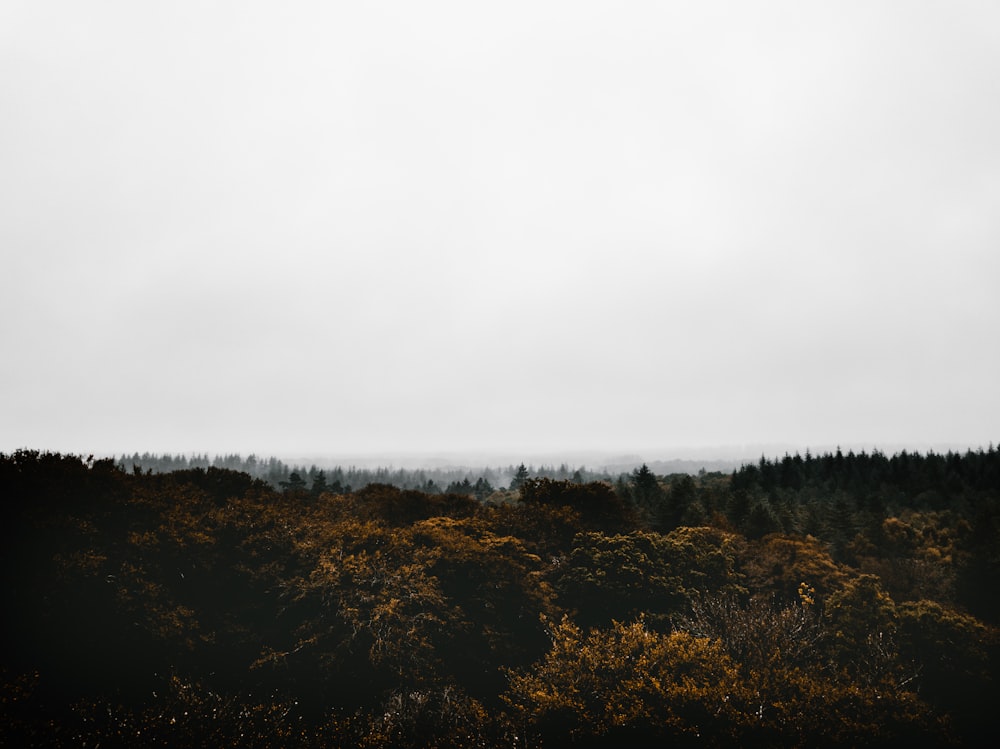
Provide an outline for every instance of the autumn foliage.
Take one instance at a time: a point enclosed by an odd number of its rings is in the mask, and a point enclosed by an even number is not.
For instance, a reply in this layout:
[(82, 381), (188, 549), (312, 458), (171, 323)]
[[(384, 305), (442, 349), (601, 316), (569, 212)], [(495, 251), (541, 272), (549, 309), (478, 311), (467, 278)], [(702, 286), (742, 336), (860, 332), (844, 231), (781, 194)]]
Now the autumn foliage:
[(122, 471), (111, 462), (25, 451), (0, 456), (5, 611), (0, 676), (0, 744), (9, 746), (504, 747), (621, 746), (858, 746), (971, 745), (995, 730), (997, 697), (996, 538), (1000, 483), (989, 453), (946, 464), (957, 478), (941, 478), (915, 457), (905, 470), (889, 461), (812, 460), (762, 464), (731, 476), (655, 477), (646, 469), (615, 484), (529, 478), (486, 499), (467, 493), (429, 493), (377, 483), (353, 492), (313, 491), (290, 485), (284, 491), (235, 471), (196, 468), (161, 475)]

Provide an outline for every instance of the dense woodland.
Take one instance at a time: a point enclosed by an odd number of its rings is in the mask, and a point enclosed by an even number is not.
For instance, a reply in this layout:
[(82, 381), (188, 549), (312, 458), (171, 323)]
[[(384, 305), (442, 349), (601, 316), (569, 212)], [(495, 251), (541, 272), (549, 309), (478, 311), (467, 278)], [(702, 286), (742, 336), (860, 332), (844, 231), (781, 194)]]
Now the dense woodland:
[(307, 489), (316, 494), (325, 492), (346, 493), (377, 483), (434, 494), (449, 493), (474, 493), (479, 498), (485, 498), (497, 488), (505, 488), (517, 477), (544, 477), (562, 480), (570, 479), (578, 483), (600, 480), (612, 480), (612, 475), (606, 471), (592, 471), (584, 467), (572, 468), (564, 464), (557, 466), (525, 466), (489, 467), (476, 470), (463, 467), (410, 469), (386, 467), (369, 468), (354, 466), (336, 466), (326, 469), (313, 464), (308, 466), (288, 463), (276, 457), (261, 458), (253, 454), (244, 457), (238, 454), (212, 455), (204, 454), (184, 455), (135, 453), (117, 458), (117, 464), (122, 470), (161, 473), (195, 469), (221, 468), (241, 472), (264, 481), (276, 489)]
[(994, 745), (1000, 629), (1000, 452), (993, 448), (963, 454), (861, 453), (786, 456), (723, 473), (656, 475), (645, 466), (614, 478), (540, 476), (524, 467), (509, 476), (461, 476), (434, 491), (291, 472), (273, 481), (229, 468), (197, 466), (158, 472), (127, 461), (25, 451), (0, 455), (5, 614), (0, 667), (0, 746), (418, 747)]
[[(613, 482), (623, 478), (639, 461), (632, 461), (624, 468), (614, 465), (595, 469), (565, 464), (514, 465), (473, 468), (458, 466), (411, 469), (387, 466), (372, 468), (349, 465), (318, 466), (314, 463), (308, 465), (288, 462), (276, 457), (243, 456), (237, 453), (214, 455), (196, 453), (192, 455), (137, 453), (123, 454), (115, 461), (122, 470), (160, 473), (199, 468), (222, 468), (238, 471), (263, 480), (275, 488), (306, 488), (317, 493), (328, 491), (336, 493), (350, 492), (374, 483), (387, 484), (402, 489), (414, 489), (427, 493), (474, 493), (479, 498), (485, 498), (497, 488), (508, 488), (512, 482), (528, 477), (570, 480), (576, 483), (599, 481)], [(727, 460), (700, 461), (675, 459), (655, 462), (651, 465), (664, 473), (693, 473), (714, 470), (730, 471), (740, 465), (739, 461)]]

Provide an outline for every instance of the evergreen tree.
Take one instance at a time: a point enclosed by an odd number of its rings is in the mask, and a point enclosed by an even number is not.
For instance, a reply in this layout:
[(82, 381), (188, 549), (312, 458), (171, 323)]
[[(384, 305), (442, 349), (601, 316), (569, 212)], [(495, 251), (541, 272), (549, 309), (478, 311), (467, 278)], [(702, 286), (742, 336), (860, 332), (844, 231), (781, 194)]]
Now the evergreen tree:
[(522, 462), (517, 468), (514, 476), (510, 484), (510, 490), (520, 490), (524, 483), (529, 477), (529, 472), (525, 465)]
[(286, 492), (294, 492), (305, 491), (306, 487), (306, 482), (298, 472), (294, 471), (290, 473), (288, 480), (279, 482), (279, 486)]
[(323, 493), (329, 491), (329, 489), (324, 470), (319, 470), (315, 475), (312, 481), (311, 492), (314, 496), (318, 496)]

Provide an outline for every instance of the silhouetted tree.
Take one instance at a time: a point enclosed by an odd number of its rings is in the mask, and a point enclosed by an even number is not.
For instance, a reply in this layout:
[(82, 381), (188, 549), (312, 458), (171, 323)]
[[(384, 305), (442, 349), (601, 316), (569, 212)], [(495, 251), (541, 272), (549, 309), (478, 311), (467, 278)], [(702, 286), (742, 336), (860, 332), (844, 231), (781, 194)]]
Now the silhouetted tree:
[(520, 490), (529, 477), (529, 472), (525, 465), (522, 462), (517, 468), (514, 476), (511, 481), (510, 486), (510, 490)]

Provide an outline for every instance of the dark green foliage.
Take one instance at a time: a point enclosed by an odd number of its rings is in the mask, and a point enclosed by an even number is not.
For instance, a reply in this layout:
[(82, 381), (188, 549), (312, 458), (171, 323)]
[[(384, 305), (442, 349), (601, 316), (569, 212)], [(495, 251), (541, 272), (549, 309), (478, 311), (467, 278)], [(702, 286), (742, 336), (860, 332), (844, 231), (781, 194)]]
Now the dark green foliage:
[(181, 470), (162, 475), (161, 486), (180, 486), (187, 484), (197, 487), (212, 496), (216, 502), (222, 503), (234, 497), (241, 497), (252, 490), (265, 491), (267, 487), (265, 482), (252, 478), (246, 474), (228, 469), (210, 467)]
[[(465, 468), (399, 469), (334, 466), (323, 468), (313, 465), (288, 464), (275, 457), (264, 459), (252, 454), (244, 458), (238, 454), (218, 455), (183, 455), (135, 453), (121, 456), (115, 463), (122, 471), (144, 473), (169, 473), (187, 470), (216, 468), (243, 473), (266, 482), (278, 490), (293, 483), (300, 489), (303, 482), (315, 496), (327, 491), (336, 495), (373, 484), (387, 484), (402, 489), (411, 489), (432, 493), (441, 493), (441, 487), (464, 487), (466, 480), (471, 484), (478, 499), (484, 499), (497, 488), (509, 485), (516, 490), (523, 480), (532, 476), (585, 483), (597, 480), (611, 481), (614, 477), (606, 471), (593, 471), (585, 467), (571, 468), (565, 464), (558, 466), (509, 466), (505, 468), (484, 468), (475, 473)], [(299, 478), (292, 480), (293, 472)]]
[(901, 658), (912, 666), (917, 687), (926, 700), (957, 718), (956, 723), (970, 742), (988, 734), (995, 728), (993, 713), (996, 709), (997, 679), (1000, 672), (1000, 642), (997, 631), (984, 626), (979, 620), (932, 601), (921, 600), (896, 606), (899, 651)]
[(529, 477), (529, 472), (526, 466), (522, 462), (517, 468), (516, 472), (510, 483), (510, 490), (520, 490)]
[(299, 473), (294, 471), (290, 473), (288, 480), (279, 482), (279, 486), (287, 493), (305, 492), (308, 483), (301, 477)]
[(610, 531), (624, 530), (636, 527), (637, 519), (634, 509), (619, 496), (609, 485), (599, 482), (580, 484), (569, 481), (558, 481), (546, 478), (524, 480), (520, 489), (521, 501), (527, 505), (554, 506), (568, 507), (579, 513), (581, 526), (591, 528), (598, 528)]
[(417, 521), (439, 516), (460, 517), (469, 517), (478, 510), (478, 504), (470, 495), (463, 492), (429, 495), (415, 490), (401, 490), (393, 486), (382, 484), (371, 484), (356, 492), (347, 500), (355, 517), (376, 520), (392, 526), (407, 526)]
[(576, 536), (570, 556), (552, 571), (552, 579), (563, 605), (576, 613), (576, 620), (586, 626), (609, 624), (614, 619), (632, 619), (644, 613), (663, 626), (670, 614), (679, 612), (703, 595), (739, 591), (739, 579), (734, 569), (736, 539), (729, 534), (709, 528), (680, 528), (666, 535), (650, 532), (635, 532), (625, 535), (608, 536), (597, 531)]

